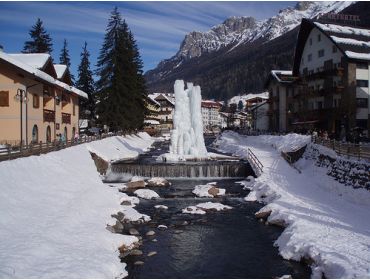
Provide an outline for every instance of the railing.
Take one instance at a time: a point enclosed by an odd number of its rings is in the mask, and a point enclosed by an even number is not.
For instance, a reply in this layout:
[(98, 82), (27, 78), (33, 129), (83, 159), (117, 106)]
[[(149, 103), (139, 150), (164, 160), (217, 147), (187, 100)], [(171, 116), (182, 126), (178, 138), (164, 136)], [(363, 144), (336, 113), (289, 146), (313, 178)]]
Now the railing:
[(71, 114), (66, 113), (62, 113), (62, 123), (69, 124), (71, 124)]
[(52, 142), (48, 142), (44, 143), (40, 141), (39, 143), (34, 143), (27, 145), (20, 145), (20, 142), (18, 142), (18, 146), (12, 146), (8, 145), (4, 148), (0, 148), (0, 161), (9, 160), (27, 156), (44, 154), (53, 151), (61, 150), (62, 149), (80, 144), (91, 142), (96, 140), (100, 140), (109, 137), (116, 136), (120, 136), (124, 134), (120, 133), (107, 133), (109, 134), (104, 134), (96, 136), (84, 136), (77, 140), (73, 139), (64, 142), (56, 140)]
[(261, 175), (263, 171), (263, 166), (261, 162), (259, 160), (251, 150), (249, 147), (247, 150), (247, 158), (252, 167), (257, 174), (255, 175)]
[(324, 146), (333, 150), (340, 156), (347, 156), (348, 158), (352, 157), (359, 160), (363, 160), (370, 161), (370, 144), (362, 144), (344, 143), (339, 141), (327, 139), (325, 139), (318, 137), (312, 137), (312, 142), (316, 144), (318, 144)]
[(55, 111), (44, 109), (43, 112), (43, 118), (44, 122), (55, 122)]

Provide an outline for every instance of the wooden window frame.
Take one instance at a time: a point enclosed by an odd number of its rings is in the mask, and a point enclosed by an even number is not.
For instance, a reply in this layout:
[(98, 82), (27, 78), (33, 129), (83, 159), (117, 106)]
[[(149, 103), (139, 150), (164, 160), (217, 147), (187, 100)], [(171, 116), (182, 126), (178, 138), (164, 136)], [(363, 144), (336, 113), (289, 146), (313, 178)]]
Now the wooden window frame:
[(33, 94), (33, 108), (37, 109), (40, 108), (40, 98), (37, 94)]
[(9, 107), (9, 91), (0, 91), (0, 107)]

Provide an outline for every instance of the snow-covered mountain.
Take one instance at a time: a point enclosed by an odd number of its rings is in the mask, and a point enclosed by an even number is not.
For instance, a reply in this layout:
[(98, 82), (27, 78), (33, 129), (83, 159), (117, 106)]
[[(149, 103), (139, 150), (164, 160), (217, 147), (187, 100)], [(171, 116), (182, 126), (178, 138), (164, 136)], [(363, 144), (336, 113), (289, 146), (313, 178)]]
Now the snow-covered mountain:
[(225, 20), (223, 23), (213, 27), (208, 32), (202, 32), (194, 31), (187, 34), (182, 42), (179, 50), (173, 59), (188, 59), (201, 56), (204, 53), (212, 52), (228, 46), (235, 46), (244, 43), (252, 42), (258, 39), (263, 38), (269, 40), (276, 38), (291, 30), (300, 24), (302, 18), (314, 18), (329, 12), (339, 12), (353, 3), (353, 1), (331, 1), (327, 2), (298, 2), (295, 7), (289, 7), (280, 11), (277, 15), (267, 19), (259, 21), (252, 17), (231, 17)]
[(281, 10), (273, 17), (262, 20), (257, 20), (252, 17), (230, 17), (221, 24), (216, 26), (205, 32), (193, 31), (186, 35), (177, 53), (173, 56), (160, 62), (156, 68), (145, 73), (145, 77), (149, 91), (154, 92), (172, 91), (174, 80), (183, 79), (202, 85), (202, 95), (208, 98), (225, 101), (233, 96), (247, 92), (262, 92), (267, 75), (271, 69), (292, 69), (292, 60), (298, 32), (298, 26), (303, 18), (317, 18), (329, 12), (353, 14), (361, 16), (361, 26), (366, 27), (370, 26), (370, 17), (368, 12), (370, 8), (370, 2), (336, 1), (324, 2), (299, 2), (293, 6)]

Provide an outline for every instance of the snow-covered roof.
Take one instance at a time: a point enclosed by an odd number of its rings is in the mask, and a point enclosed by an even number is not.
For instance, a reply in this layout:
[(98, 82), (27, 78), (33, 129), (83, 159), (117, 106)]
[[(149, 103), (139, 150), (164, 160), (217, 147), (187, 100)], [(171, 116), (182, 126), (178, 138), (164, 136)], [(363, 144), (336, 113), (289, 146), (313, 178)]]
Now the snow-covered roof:
[(333, 24), (325, 24), (317, 22), (314, 22), (314, 24), (322, 30), (328, 32), (343, 34), (350, 35), (356, 35), (368, 37), (370, 38), (370, 30), (361, 28), (356, 28), (348, 26)]
[(67, 66), (62, 64), (54, 64), (54, 68), (56, 72), (57, 76), (57, 79), (61, 79), (66, 72), (67, 68)]
[(301, 24), (294, 56), (293, 75), (299, 75), (299, 69), (304, 48), (312, 29), (316, 28), (321, 31), (324, 35), (336, 45), (339, 51), (349, 59), (362, 60), (370, 61), (370, 28), (361, 28), (350, 26), (346, 23), (326, 23), (314, 21), (307, 19), (303, 19)]
[(153, 95), (156, 95), (155, 100), (158, 100), (156, 99), (162, 96), (163, 97), (169, 102), (173, 105), (176, 105), (174, 104), (175, 102), (174, 94), (168, 93), (153, 93)]
[(148, 99), (158, 106), (160, 106), (159, 101), (158, 103), (155, 99), (156, 96), (154, 94), (150, 94), (146, 97), (148, 97)]
[(9, 54), (9, 56), (11, 56), (18, 60), (31, 66), (38, 69), (43, 69), (50, 57), (50, 55), (46, 53), (23, 53), (17, 54), (19, 53), (15, 54)]
[(144, 120), (144, 122), (145, 124), (158, 125), (160, 124), (159, 121), (153, 120)]
[(201, 103), (201, 107), (214, 108), (218, 108), (222, 107), (222, 104), (216, 101), (210, 100), (202, 100)]
[(287, 77), (291, 77), (292, 75), (292, 71), (290, 70), (271, 70), (271, 75), (279, 82), (291, 82), (293, 81), (289, 80), (282, 79), (282, 77), (286, 76)]
[(0, 51), (0, 60), (6, 61), (7, 63), (11, 64), (35, 77), (40, 79), (47, 83), (55, 85), (60, 87), (68, 91), (76, 94), (84, 98), (87, 98), (87, 94), (84, 92), (74, 87), (68, 85), (60, 81), (53, 78), (53, 77), (46, 73), (18, 59), (16, 55), (10, 55), (4, 52)]
[(256, 94), (251, 93), (238, 96), (235, 96), (230, 99), (228, 103), (229, 105), (232, 104), (238, 104), (241, 100), (243, 104), (243, 106), (246, 101), (256, 98), (267, 99), (269, 98), (269, 92), (264, 92)]

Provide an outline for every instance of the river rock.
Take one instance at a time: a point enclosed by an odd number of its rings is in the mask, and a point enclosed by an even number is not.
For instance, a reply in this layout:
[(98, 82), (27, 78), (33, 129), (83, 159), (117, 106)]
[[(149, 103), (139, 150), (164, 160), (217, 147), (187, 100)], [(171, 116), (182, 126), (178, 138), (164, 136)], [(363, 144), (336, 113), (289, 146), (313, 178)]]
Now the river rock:
[(152, 242), (157, 242), (157, 239), (153, 239)]
[(212, 186), (208, 191), (209, 194), (215, 197), (216, 196), (219, 194), (219, 188)]
[(149, 257), (156, 255), (158, 253), (155, 251), (151, 251), (153, 252), (150, 252), (146, 255)]
[(183, 231), (181, 230), (175, 230), (174, 233), (177, 234), (183, 233)]
[(139, 256), (143, 254), (143, 252), (142, 251), (138, 249), (135, 249), (131, 251), (130, 254), (132, 256)]
[(134, 265), (142, 265), (145, 263), (142, 261), (138, 261), (134, 262)]
[(190, 223), (187, 221), (183, 221), (181, 225), (184, 226), (188, 225)]
[(270, 215), (272, 211), (270, 210), (266, 210), (264, 211), (259, 211), (255, 213), (255, 217), (258, 219), (267, 219)]
[(161, 230), (164, 230), (168, 228), (167, 226), (163, 225), (158, 225), (158, 227), (157, 228)]
[(145, 186), (145, 181), (143, 180), (139, 180), (141, 181), (135, 181), (126, 183), (127, 188), (130, 189), (144, 188)]
[(170, 182), (167, 180), (163, 178), (159, 177), (154, 177), (150, 179), (147, 182), (149, 187), (166, 187), (170, 186)]
[(276, 220), (272, 220), (268, 222), (270, 225), (274, 225), (280, 227), (285, 228), (287, 225), (284, 220), (278, 219), (274, 219)]
[(148, 231), (146, 234), (146, 236), (151, 236), (155, 235), (155, 232), (151, 230), (152, 231)]
[(134, 228), (130, 228), (129, 230), (129, 234), (132, 235), (139, 235), (140, 233)]

